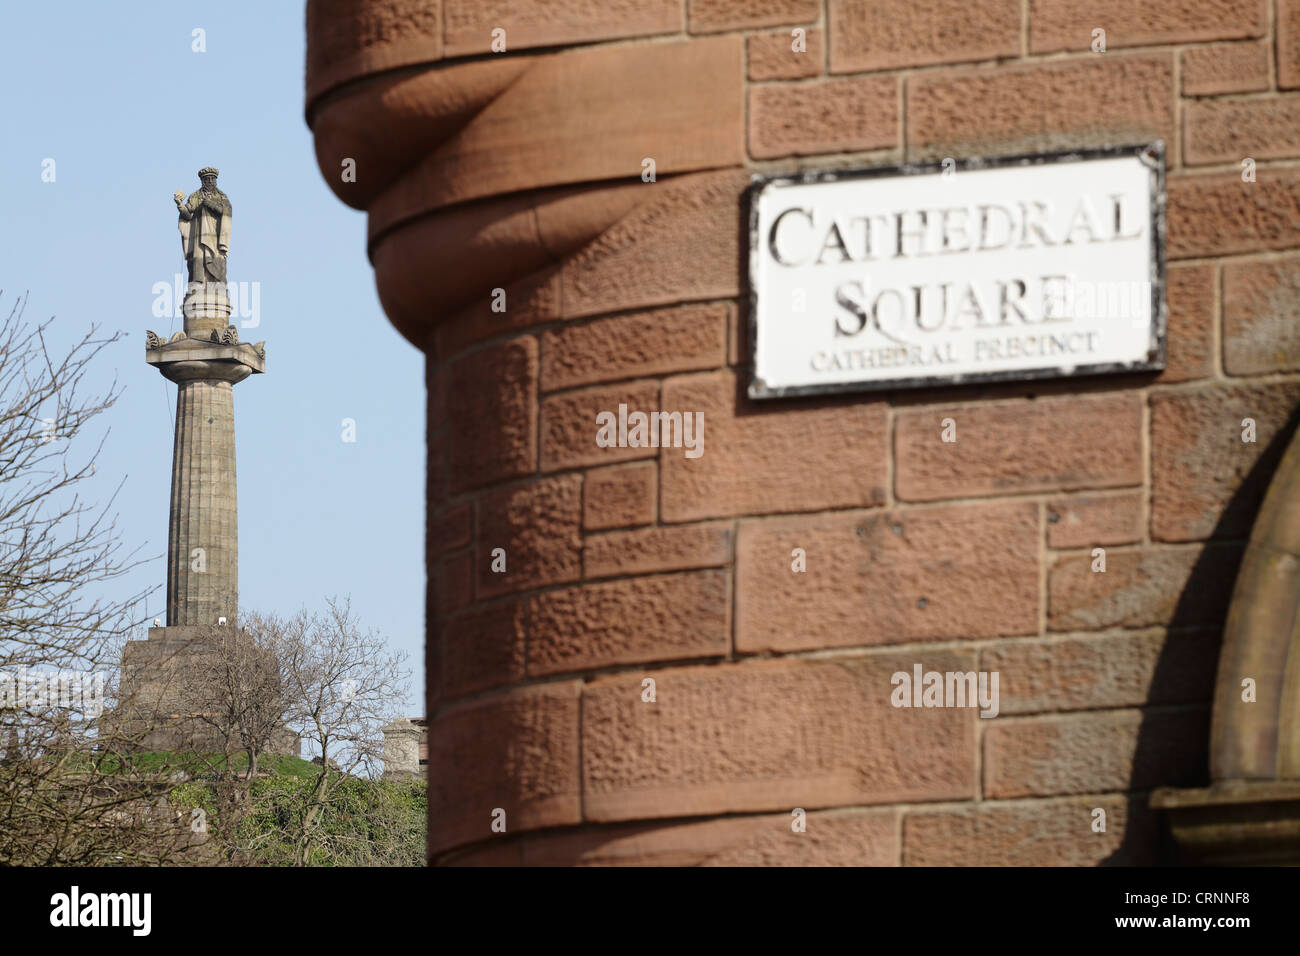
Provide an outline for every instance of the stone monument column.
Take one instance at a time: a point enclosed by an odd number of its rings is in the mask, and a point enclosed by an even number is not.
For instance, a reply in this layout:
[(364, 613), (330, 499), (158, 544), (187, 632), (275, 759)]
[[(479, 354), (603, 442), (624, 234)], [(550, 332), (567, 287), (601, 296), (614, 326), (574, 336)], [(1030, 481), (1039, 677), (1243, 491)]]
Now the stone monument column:
[(231, 309), (226, 289), (226, 268), (233, 211), (228, 197), (216, 187), (217, 171), (209, 166), (199, 172), (202, 188), (186, 198), (180, 190), (173, 196), (190, 279), (183, 305), (184, 329), (165, 342), (148, 332), (146, 360), (178, 386), (176, 411), (167, 562), (167, 626), (220, 625), (236, 626), (238, 610), (238, 548), (233, 387), (251, 374), (264, 372), (264, 343), (240, 344), (236, 327), (227, 323)]
[[(184, 327), (165, 340), (152, 331), (146, 333), (146, 361), (177, 386), (168, 547), (166, 625), (150, 627), (147, 641), (127, 641), (122, 657), (122, 701), (109, 723), (141, 750), (223, 752), (230, 741), (222, 739), (210, 719), (222, 692), (205, 684), (215, 656), (250, 638), (238, 629), (238, 549), (233, 386), (265, 368), (265, 343), (240, 343), (236, 327), (228, 323), (231, 309), (226, 286), (226, 267), (231, 230), (231, 202), (216, 186), (218, 170), (208, 167), (198, 173), (203, 186), (187, 197), (180, 190), (173, 195), (189, 280), (183, 305)], [(297, 739), (285, 730), (272, 741), (271, 752), (298, 754)]]

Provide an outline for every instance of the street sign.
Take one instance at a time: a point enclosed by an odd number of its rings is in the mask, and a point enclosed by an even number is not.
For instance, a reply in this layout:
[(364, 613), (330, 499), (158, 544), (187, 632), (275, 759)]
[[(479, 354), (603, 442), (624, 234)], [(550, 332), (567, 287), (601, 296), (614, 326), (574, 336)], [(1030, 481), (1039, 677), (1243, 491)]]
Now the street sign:
[(756, 177), (750, 191), (750, 331), (753, 363), (749, 394), (755, 398), (1158, 370), (1164, 368), (1164, 144), (1008, 158), (957, 161), (871, 170), (813, 170), (790, 176)]

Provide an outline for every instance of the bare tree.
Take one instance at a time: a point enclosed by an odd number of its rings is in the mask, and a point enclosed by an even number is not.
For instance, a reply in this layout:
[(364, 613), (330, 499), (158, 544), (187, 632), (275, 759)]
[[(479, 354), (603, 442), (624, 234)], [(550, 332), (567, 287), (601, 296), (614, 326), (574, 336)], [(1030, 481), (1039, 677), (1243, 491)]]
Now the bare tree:
[(277, 654), (288, 707), (288, 723), (321, 761), (321, 770), (304, 796), (302, 811), (297, 817), (293, 836), (295, 865), (305, 865), (312, 851), (330, 839), (321, 825), (324, 812), (345, 779), (359, 775), (378, 777), (382, 767), (383, 726), (396, 716), (411, 674), (404, 667), (406, 655), (390, 651), (383, 637), (371, 630), (363, 632), (347, 600), (329, 599), (322, 614), (300, 614), (286, 622), (263, 620), (260, 626), (279, 633)]
[(93, 326), (66, 351), (55, 351), (48, 342), (53, 318), (35, 326), (24, 322), (25, 299), (18, 299), (0, 326), (0, 747), (0, 864), (143, 863), (165, 861), (187, 843), (162, 799), (167, 787), (167, 775), (134, 769), (128, 756), (132, 742), (104, 725), (100, 715), (114, 693), (117, 656), (125, 636), (138, 621), (147, 592), (110, 598), (112, 584), (143, 563), (137, 551), (126, 551), (111, 511), (117, 491), (99, 506), (82, 498), (108, 433), (95, 440), (85, 433), (121, 394), (115, 380), (103, 395), (90, 390), (88, 374), (97, 356), (121, 335), (103, 336)]
[[(383, 744), (382, 728), (399, 712), (410, 675), (403, 667), (406, 655), (390, 651), (382, 635), (362, 630), (347, 601), (328, 600), (322, 613), (303, 611), (288, 617), (245, 612), (241, 630), (207, 645), (207, 653), (188, 655), (185, 700), (204, 702), (199, 715), (213, 758), (209, 779), (217, 785), (222, 852), (229, 861), (308, 864), (318, 859), (358, 864), (411, 859), (410, 847), (372, 847), (370, 832), (401, 833), (404, 841), (412, 839), (398, 824), (415, 795), (397, 786), (378, 786)], [(265, 754), (297, 750), (304, 744), (320, 768), (305, 779), (258, 781), (258, 769)], [(367, 826), (335, 827), (341, 814), (363, 818)], [(236, 753), (248, 757), (238, 772), (232, 769)]]
[[(187, 771), (215, 783), (220, 817), (228, 834), (240, 832), (248, 809), (250, 790), (258, 776), (264, 754), (275, 751), (286, 752), (293, 735), (285, 726), (287, 705), (274, 648), (262, 646), (257, 637), (263, 632), (216, 627), (199, 639), (191, 642), (175, 662), (172, 686), (163, 688), (159, 698), (183, 702), (188, 712), (176, 715), (171, 722), (178, 745), (192, 755)], [(231, 862), (248, 862), (253, 848), (226, 840), (226, 859)]]
[[(37, 865), (153, 864), (198, 861), (310, 863), (320, 859), (372, 864), (410, 859), (416, 832), (396, 825), (424, 795), (369, 783), (379, 770), (383, 726), (396, 712), (409, 675), (377, 634), (362, 631), (346, 602), (330, 602), (323, 614), (300, 613), (289, 618), (249, 616), (243, 629), (212, 634), (171, 661), (167, 647), (130, 645), (151, 664), (127, 675), (118, 669), (128, 637), (141, 619), (147, 591), (114, 598), (111, 587), (145, 560), (123, 547), (111, 510), (116, 491), (98, 506), (83, 499), (106, 435), (87, 442), (90, 426), (120, 395), (115, 381), (105, 394), (88, 394), (92, 362), (121, 335), (102, 337), (93, 329), (58, 356), (46, 340), (51, 324), (27, 325), (20, 299), (0, 326), (0, 864)], [(270, 784), (262, 806), (249, 799), (266, 754), (297, 748), (296, 731), (320, 759), (319, 773)], [(220, 840), (191, 825), (192, 807), (179, 796), (215, 781), (223, 796), (218, 805)], [(172, 738), (186, 740), (197, 753), (140, 753)], [(400, 832), (394, 847), (372, 847), (366, 829)], [(367, 826), (343, 834), (330, 822), (357, 811)], [(275, 826), (242, 827), (250, 815), (270, 811)], [(187, 713), (170, 713), (179, 701)]]

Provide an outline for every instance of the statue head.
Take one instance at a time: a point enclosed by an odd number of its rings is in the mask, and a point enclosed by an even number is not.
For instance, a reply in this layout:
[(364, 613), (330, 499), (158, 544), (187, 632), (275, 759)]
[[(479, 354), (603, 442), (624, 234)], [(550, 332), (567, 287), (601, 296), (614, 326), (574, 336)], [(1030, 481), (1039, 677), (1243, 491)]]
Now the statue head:
[(216, 188), (216, 183), (219, 172), (215, 167), (205, 167), (197, 172), (203, 187), (210, 190)]

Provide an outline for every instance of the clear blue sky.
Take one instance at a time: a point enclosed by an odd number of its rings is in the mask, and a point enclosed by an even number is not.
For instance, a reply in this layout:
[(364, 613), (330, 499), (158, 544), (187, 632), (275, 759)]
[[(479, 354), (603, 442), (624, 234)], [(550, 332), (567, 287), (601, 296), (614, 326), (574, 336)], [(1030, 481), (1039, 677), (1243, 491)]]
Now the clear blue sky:
[[(104, 494), (127, 475), (117, 508), (126, 542), (161, 556), (166, 548), (175, 388), (144, 362), (145, 329), (170, 334), (181, 320), (153, 316), (154, 285), (184, 271), (172, 192), (198, 189), (197, 169), (213, 164), (234, 209), (228, 280), (260, 283), (260, 326), (240, 329), (242, 341), (267, 340), (267, 374), (250, 378), (235, 389), (239, 512), (241, 608), (287, 613), (320, 606), (325, 595), (350, 595), (362, 620), (412, 655), (411, 713), (423, 713), (424, 357), (391, 329), (379, 304), (365, 250), (365, 216), (338, 202), (320, 179), (303, 113), (304, 3), (279, 0), (219, 4), (161, 0), (118, 3), (45, 1), (5, 4), (0, 23), (5, 50), (0, 60), (0, 306), (7, 312), (16, 295), (30, 290), (27, 319), (54, 317), (61, 343), (77, 337), (91, 323), (127, 334), (101, 362), (102, 383), (117, 376), (125, 395), (99, 425), (111, 429), (93, 491)], [(165, 581), (165, 563), (159, 557), (120, 592)], [(192, 52), (194, 28), (206, 30), (206, 53)], [(344, 418), (356, 420), (357, 442), (342, 441)], [(149, 617), (165, 614), (161, 589), (150, 603)], [(43, 160), (55, 160), (55, 182), (42, 182)]]

